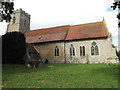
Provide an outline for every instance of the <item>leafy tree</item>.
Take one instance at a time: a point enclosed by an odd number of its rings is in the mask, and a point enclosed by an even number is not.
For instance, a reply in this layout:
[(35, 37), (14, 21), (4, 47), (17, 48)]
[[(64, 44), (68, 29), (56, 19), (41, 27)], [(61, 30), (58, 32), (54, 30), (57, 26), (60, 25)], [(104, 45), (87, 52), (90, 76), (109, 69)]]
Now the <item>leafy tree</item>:
[(6, 34), (2, 36), (2, 59), (3, 61), (1, 62), (6, 63), (14, 63), (12, 64), (20, 63), (24, 63), (23, 58), (26, 52), (26, 45), (25, 38), (24, 34), (23, 34), (19, 32), (8, 32), (10, 33), (6, 33)]
[(119, 59), (120, 62), (120, 50), (119, 52), (118, 50), (117, 55)]
[(0, 10), (1, 8), (0, 13), (0, 21), (2, 22), (4, 19), (6, 22), (10, 22), (11, 18), (11, 14), (13, 13), (14, 7), (14, 2), (0, 2)]

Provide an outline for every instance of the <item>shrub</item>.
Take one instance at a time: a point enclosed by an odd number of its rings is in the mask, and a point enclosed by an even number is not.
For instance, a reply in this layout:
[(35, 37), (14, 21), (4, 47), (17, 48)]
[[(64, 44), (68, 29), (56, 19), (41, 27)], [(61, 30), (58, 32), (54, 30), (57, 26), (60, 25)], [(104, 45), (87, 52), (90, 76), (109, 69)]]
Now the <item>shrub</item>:
[(119, 52), (118, 50), (117, 55), (119, 59), (120, 62), (120, 50)]
[(25, 38), (24, 34), (23, 34), (19, 32), (8, 32), (10, 33), (6, 33), (6, 34), (2, 36), (2, 62), (5, 63), (13, 63), (14, 64), (19, 63), (23, 63), (24, 62), (23, 59), (22, 59), (26, 52), (26, 45)]

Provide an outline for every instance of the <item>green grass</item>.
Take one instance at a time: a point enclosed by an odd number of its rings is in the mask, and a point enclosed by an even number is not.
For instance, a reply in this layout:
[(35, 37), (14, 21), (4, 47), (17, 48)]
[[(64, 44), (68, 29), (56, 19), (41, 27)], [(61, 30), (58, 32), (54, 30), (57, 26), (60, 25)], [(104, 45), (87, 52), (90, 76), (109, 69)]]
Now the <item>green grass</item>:
[(5, 64), (7, 65), (3, 65), (3, 87), (6, 88), (118, 88), (118, 66), (113, 64), (109, 65), (103, 64), (48, 64), (44, 65), (40, 68), (35, 69), (31, 68), (27, 68), (23, 65), (11, 65)]

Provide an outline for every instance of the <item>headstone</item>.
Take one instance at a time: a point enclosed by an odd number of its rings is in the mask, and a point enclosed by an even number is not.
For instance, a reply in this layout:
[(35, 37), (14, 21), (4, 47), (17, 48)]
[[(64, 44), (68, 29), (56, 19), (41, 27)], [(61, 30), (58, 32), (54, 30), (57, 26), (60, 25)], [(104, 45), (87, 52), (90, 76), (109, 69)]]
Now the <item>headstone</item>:
[(31, 65), (29, 64), (26, 65), (28, 66), (26, 67), (31, 68)]

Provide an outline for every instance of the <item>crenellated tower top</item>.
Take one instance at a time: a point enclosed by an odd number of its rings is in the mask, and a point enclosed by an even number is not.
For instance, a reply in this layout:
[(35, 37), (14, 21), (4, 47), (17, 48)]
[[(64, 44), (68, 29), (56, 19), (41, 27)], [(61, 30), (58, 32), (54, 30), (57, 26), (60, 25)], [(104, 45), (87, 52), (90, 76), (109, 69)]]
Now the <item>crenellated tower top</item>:
[(20, 9), (15, 10), (11, 16), (12, 18), (9, 24), (8, 23), (7, 32), (11, 32), (16, 31), (24, 33), (25, 31), (30, 30), (30, 14), (27, 13), (20, 8)]

